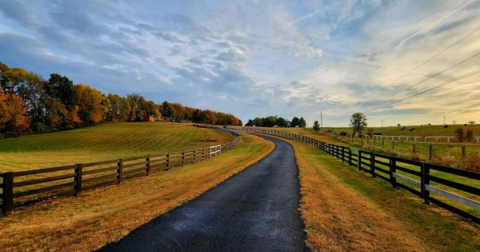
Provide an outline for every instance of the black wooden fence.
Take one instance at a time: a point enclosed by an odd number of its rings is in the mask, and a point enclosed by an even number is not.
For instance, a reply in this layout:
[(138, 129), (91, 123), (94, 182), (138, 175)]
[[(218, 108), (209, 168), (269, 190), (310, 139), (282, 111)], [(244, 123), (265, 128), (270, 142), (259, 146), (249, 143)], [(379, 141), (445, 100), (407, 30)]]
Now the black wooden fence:
[(396, 188), (402, 188), (420, 197), (428, 204), (431, 202), (473, 221), (480, 224), (479, 212), (480, 214), (480, 173), (448, 167), (386, 155), (369, 151), (326, 143), (303, 135), (287, 132), (267, 129), (249, 128), (243, 128), (238, 130), (276, 135), (305, 142), (313, 145), (328, 154), (337, 158), (351, 166), (355, 166), (358, 170), (370, 173), (372, 177), (377, 177), (386, 181)]
[(34, 202), (61, 195), (73, 194), (77, 196), (84, 190), (91, 188), (109, 184), (120, 184), (126, 179), (134, 177), (147, 176), (154, 172), (163, 171), (193, 163), (199, 162), (218, 155), (235, 147), (239, 141), (239, 135), (234, 131), (223, 128), (214, 128), (235, 137), (233, 141), (225, 144), (187, 151), (166, 153), (134, 157), (122, 159), (72, 165), (24, 171), (0, 173), (0, 194), (2, 214), (6, 215), (12, 211), (14, 207), (26, 203)]

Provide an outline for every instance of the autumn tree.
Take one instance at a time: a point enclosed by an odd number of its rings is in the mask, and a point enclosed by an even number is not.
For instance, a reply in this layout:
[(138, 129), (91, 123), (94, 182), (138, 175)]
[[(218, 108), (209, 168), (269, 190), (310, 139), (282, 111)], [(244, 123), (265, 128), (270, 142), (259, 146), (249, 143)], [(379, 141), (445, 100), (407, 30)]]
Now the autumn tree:
[(82, 123), (86, 125), (98, 124), (102, 120), (104, 112), (104, 108), (102, 104), (103, 96), (101, 92), (87, 85), (82, 84), (74, 85), (74, 89), (77, 95), (78, 99), (77, 105), (78, 107), (78, 116)]
[(26, 115), (26, 109), (23, 105), (20, 97), (14, 94), (6, 94), (0, 91), (0, 132), (15, 131), (23, 130), (29, 127), (29, 119)]

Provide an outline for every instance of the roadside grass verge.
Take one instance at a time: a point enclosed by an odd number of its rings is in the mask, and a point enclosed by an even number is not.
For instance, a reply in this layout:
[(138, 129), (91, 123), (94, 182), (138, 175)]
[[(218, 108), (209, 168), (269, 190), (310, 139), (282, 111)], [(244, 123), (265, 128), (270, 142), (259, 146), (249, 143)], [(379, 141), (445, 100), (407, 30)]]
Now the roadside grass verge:
[(108, 186), (85, 191), (78, 197), (64, 197), (50, 200), (26, 207), (18, 208), (9, 216), (0, 218), (0, 251), (90, 251), (98, 248), (109, 242), (117, 240), (126, 235), (132, 230), (158, 216), (194, 198), (228, 178), (260, 160), (273, 150), (274, 144), (259, 137), (243, 134), (238, 146), (230, 151), (217, 157), (199, 163), (177, 168), (164, 172), (156, 173), (148, 177), (144, 177), (128, 180), (120, 186)]
[(479, 225), (466, 222), (460, 217), (434, 205), (426, 206), (419, 198), (403, 190), (396, 190), (383, 180), (371, 178), (369, 174), (359, 172), (353, 168), (325, 154), (321, 151), (310, 145), (296, 141), (281, 138), (294, 146), (297, 163), (299, 167), (302, 198), (300, 208), (305, 223), (308, 236), (308, 244), (314, 251), (480, 251), (480, 238)]
[(188, 150), (221, 144), (231, 141), (233, 137), (215, 130), (194, 127), (190, 124), (141, 122), (135, 123), (118, 123), (102, 124), (94, 126), (59, 132), (26, 136), (22, 137), (0, 140), (0, 172), (27, 170), (50, 167), (109, 160), (132, 157), (141, 155)]

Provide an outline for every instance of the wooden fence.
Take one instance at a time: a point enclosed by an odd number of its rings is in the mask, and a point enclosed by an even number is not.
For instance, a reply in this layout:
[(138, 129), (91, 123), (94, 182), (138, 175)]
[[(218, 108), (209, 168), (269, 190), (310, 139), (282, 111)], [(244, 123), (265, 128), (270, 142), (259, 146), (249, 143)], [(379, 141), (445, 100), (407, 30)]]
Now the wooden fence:
[(215, 129), (234, 136), (234, 140), (223, 145), (218, 145), (213, 148), (209, 147), (181, 152), (175, 152), (141, 156), (122, 159), (64, 166), (24, 171), (0, 173), (0, 194), (2, 214), (6, 215), (12, 211), (14, 207), (27, 203), (35, 202), (61, 195), (73, 195), (77, 196), (84, 190), (108, 184), (120, 184), (126, 179), (134, 177), (147, 176), (154, 172), (163, 171), (193, 163), (199, 162), (221, 154), (235, 147), (239, 141), (239, 135), (234, 131), (228, 129), (215, 127)]
[(480, 224), (480, 173), (448, 167), (386, 155), (378, 153), (342, 146), (327, 143), (302, 135), (281, 131), (267, 129), (247, 128), (243, 128), (238, 131), (245, 131), (276, 135), (305, 142), (313, 145), (328, 154), (350, 165), (355, 167), (360, 171), (364, 171), (370, 173), (372, 177), (378, 177), (388, 182), (395, 188), (402, 188), (420, 197), (428, 204), (431, 202), (439, 206), (451, 211), (475, 222)]

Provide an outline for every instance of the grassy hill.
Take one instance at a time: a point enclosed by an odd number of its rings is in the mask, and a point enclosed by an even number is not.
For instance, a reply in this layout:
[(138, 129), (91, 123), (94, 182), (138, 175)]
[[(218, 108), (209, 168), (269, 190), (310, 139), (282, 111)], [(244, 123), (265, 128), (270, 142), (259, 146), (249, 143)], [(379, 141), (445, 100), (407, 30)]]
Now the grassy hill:
[[(376, 133), (382, 133), (383, 135), (406, 136), (454, 136), (456, 129), (461, 128), (465, 130), (469, 129), (473, 130), (475, 136), (480, 136), (480, 125), (470, 125), (466, 126), (462, 125), (451, 125), (447, 128), (443, 128), (443, 125), (432, 125), (430, 126), (404, 126), (407, 128), (402, 131), (403, 126), (399, 127), (395, 126), (387, 127), (379, 128), (381, 127), (372, 127)], [(324, 130), (332, 130), (338, 132), (344, 131), (350, 133), (352, 132), (351, 128), (324, 128)], [(415, 128), (415, 130), (409, 131), (410, 128)]]
[(105, 124), (84, 128), (60, 132), (26, 136), (17, 138), (0, 140), (0, 172), (31, 169), (107, 160), (172, 151), (179, 151), (186, 150), (224, 143), (231, 141), (232, 137), (214, 130), (194, 127), (189, 124), (167, 123), (127, 123)]

